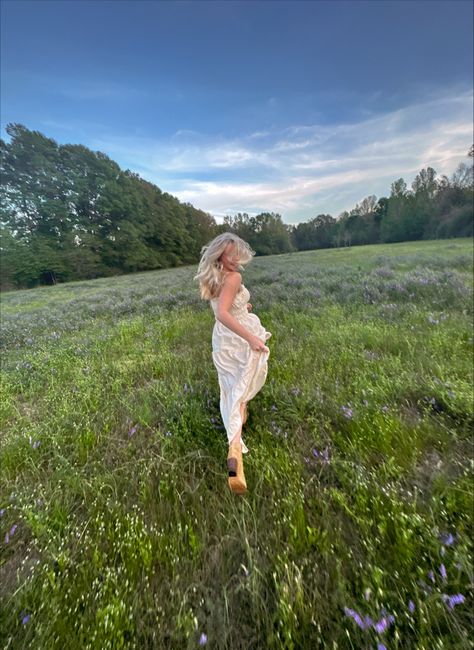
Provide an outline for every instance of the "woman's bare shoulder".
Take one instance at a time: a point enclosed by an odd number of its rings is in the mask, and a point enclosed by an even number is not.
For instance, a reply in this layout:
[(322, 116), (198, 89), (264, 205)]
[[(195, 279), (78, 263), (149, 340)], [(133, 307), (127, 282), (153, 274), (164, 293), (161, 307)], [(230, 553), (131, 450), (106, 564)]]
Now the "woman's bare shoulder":
[(225, 288), (227, 294), (229, 289), (232, 293), (236, 293), (240, 289), (241, 285), (241, 273), (232, 271), (231, 272), (227, 272), (223, 275), (220, 290), (213, 296), (212, 300), (219, 300), (220, 296)]
[(237, 271), (232, 271), (227, 273), (224, 277), (224, 284), (229, 284), (233, 286), (237, 286), (237, 287), (241, 284), (242, 278), (241, 273)]
[(241, 283), (241, 274), (238, 272), (229, 272), (224, 276), (222, 284), (221, 289), (217, 297), (220, 303), (222, 302), (231, 304), (236, 294), (240, 291)]

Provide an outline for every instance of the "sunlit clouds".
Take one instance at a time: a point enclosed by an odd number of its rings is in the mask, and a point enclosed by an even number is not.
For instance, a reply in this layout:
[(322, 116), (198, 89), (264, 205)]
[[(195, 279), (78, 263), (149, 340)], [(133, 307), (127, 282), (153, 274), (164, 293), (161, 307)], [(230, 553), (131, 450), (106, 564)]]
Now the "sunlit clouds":
[(409, 184), (421, 168), (431, 166), (441, 175), (451, 175), (459, 163), (465, 160), (472, 137), (472, 90), (457, 88), (431, 99), (357, 121), (334, 124), (293, 125), (283, 128), (245, 134), (238, 138), (228, 138), (187, 130), (177, 131), (168, 138), (158, 140), (128, 136), (116, 137), (109, 135), (95, 139), (90, 144), (177, 197), (213, 214), (219, 222), (224, 215), (239, 212), (257, 213), (263, 211), (279, 212), (287, 223), (308, 219), (320, 213), (329, 213), (336, 216), (342, 211), (353, 207), (369, 194), (389, 196), (391, 182), (402, 176)]
[[(62, 144), (78, 144), (103, 153), (163, 190), (208, 212), (220, 222), (226, 214), (278, 211), (286, 223), (305, 221), (324, 212), (337, 217), (370, 195), (389, 196), (392, 182), (403, 176), (409, 188), (418, 171), (431, 165), (439, 175), (451, 176), (472, 145), (473, 73), (472, 3), (413, 0), (402, 5), (398, 1), (245, 2), (228, 0), (219, 2), (56, 2), (6, 2), (2, 16), (2, 106), (0, 126), (4, 133), (8, 123), (22, 124)], [(81, 38), (71, 38), (71, 28)]]

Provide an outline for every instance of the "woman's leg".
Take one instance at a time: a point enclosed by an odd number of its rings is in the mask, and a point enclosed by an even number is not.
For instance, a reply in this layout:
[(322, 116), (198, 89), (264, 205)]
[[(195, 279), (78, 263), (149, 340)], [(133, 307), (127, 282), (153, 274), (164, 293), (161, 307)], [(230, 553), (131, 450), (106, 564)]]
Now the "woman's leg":
[[(244, 402), (240, 404), (240, 411), (242, 422), (243, 423), (245, 423), (246, 419), (246, 406), (247, 402)], [(233, 443), (240, 443), (241, 439), (242, 427), (241, 427), (237, 434), (233, 437), (232, 442)]]
[[(228, 483), (230, 488), (235, 494), (242, 495), (247, 491), (247, 485), (245, 479), (243, 464), (241, 439), (242, 425), (239, 431), (234, 437), (229, 448), (229, 452), (227, 460), (228, 474)], [(242, 423), (245, 407), (245, 403), (240, 404), (240, 411)]]
[(244, 402), (243, 405), (243, 415), (242, 419), (244, 425), (247, 420), (248, 416), (247, 407), (248, 402)]

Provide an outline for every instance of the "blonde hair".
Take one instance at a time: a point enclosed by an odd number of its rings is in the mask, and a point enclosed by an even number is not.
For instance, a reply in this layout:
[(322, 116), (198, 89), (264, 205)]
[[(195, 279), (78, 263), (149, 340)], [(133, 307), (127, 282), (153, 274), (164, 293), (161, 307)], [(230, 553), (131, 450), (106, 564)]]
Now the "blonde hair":
[(198, 273), (192, 280), (199, 280), (201, 298), (205, 300), (210, 300), (217, 297), (222, 286), (224, 278), (222, 262), (219, 259), (228, 244), (233, 243), (236, 247), (239, 259), (239, 270), (243, 270), (243, 265), (249, 263), (256, 252), (251, 249), (248, 243), (235, 234), (230, 232), (226, 232), (219, 235), (201, 249), (201, 257), (198, 268)]

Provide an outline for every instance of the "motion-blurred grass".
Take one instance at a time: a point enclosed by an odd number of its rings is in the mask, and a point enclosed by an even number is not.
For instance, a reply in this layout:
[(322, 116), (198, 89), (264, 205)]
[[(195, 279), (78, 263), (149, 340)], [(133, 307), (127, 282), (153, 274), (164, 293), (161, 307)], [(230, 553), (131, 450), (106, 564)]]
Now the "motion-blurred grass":
[(251, 451), (244, 459), (249, 492), (241, 499), (228, 491), (225, 467), (227, 440), (219, 414), (219, 389), (211, 355), (212, 310), (198, 297), (194, 266), (8, 293), (1, 296), (3, 344), (0, 505), (1, 642), (5, 648), (233, 648), (415, 648), (421, 650), (467, 648), (472, 621), (472, 243), (464, 239), (305, 252), (254, 259), (243, 275), (254, 309), (272, 336), (267, 384), (251, 403), (243, 437)]

